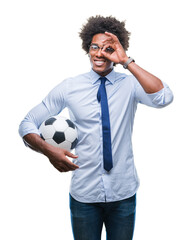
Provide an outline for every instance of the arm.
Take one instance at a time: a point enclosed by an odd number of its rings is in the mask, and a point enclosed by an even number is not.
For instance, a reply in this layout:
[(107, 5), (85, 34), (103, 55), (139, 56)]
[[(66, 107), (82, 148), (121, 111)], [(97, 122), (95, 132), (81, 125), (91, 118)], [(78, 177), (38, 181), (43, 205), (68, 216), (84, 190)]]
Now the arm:
[[(132, 62), (128, 65), (128, 70), (134, 75), (141, 85), (146, 93), (154, 93), (159, 91), (163, 88), (163, 84), (160, 79), (138, 66), (136, 63)], [(102, 54), (107, 58), (113, 62), (119, 64), (124, 65), (125, 63), (128, 59), (128, 57), (125, 52), (117, 37), (114, 34), (106, 32), (104, 33), (109, 37), (104, 41), (103, 42), (105, 45), (102, 51)], [(113, 47), (114, 51), (113, 53), (108, 53), (104, 50), (109, 47)]]
[[(134, 62), (131, 62), (128, 66), (128, 70), (134, 75), (139, 82), (143, 88), (145, 92), (149, 94), (154, 93), (159, 91), (164, 87), (162, 81), (158, 78), (153, 75), (140, 67)], [(127, 58), (126, 62), (128, 60), (128, 56)]]
[(65, 150), (52, 146), (41, 139), (39, 135), (39, 131), (38, 129), (42, 122), (51, 116), (56, 115), (65, 107), (65, 102), (63, 94), (65, 88), (65, 84), (60, 84), (50, 92), (48, 96), (44, 99), (42, 103), (41, 103), (35, 107), (29, 112), (21, 123), (19, 127), (19, 131), (20, 135), (24, 140), (30, 148), (47, 156), (49, 160), (57, 170), (62, 171), (60, 172), (74, 170), (78, 168), (78, 166), (72, 163), (67, 157), (77, 158), (77, 156)]
[(49, 160), (56, 169), (61, 172), (65, 172), (74, 170), (78, 168), (78, 166), (70, 161), (67, 157), (75, 158), (79, 157), (71, 153), (66, 150), (55, 147), (45, 142), (38, 134), (30, 133), (23, 137), (25, 142), (29, 145), (29, 147), (38, 152), (42, 153), (46, 156), (47, 156)]

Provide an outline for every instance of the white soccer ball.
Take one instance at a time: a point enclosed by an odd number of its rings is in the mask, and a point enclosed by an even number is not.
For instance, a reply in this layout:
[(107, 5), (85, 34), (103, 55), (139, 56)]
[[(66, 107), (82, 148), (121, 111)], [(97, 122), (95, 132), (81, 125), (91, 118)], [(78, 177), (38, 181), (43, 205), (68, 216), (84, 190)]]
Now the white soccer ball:
[(40, 127), (39, 130), (41, 138), (45, 140), (48, 143), (56, 147), (58, 147), (70, 151), (76, 147), (78, 139), (77, 138), (77, 131), (76, 127), (72, 121), (62, 116), (53, 116), (43, 122)]

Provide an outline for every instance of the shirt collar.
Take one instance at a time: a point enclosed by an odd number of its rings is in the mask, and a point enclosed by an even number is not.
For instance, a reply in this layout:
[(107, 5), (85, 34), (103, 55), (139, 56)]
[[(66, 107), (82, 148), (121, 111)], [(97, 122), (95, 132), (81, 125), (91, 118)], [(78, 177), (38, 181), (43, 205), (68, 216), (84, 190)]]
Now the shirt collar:
[[(92, 84), (94, 84), (98, 81), (101, 76), (92, 69), (91, 68), (90, 74), (92, 82)], [(115, 80), (115, 73), (114, 68), (109, 74), (105, 76), (110, 83), (113, 84), (114, 84)]]

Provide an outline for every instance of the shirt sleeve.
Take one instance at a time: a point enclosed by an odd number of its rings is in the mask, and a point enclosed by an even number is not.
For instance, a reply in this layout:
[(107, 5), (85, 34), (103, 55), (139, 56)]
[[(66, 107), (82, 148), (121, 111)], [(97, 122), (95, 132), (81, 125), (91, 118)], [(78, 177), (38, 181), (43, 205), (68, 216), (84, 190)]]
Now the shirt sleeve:
[(51, 116), (58, 115), (66, 106), (66, 81), (63, 81), (63, 82), (55, 87), (43, 100), (43, 101), (31, 110), (28, 113), (20, 124), (19, 129), (19, 133), (21, 137), (23, 137), (28, 134), (30, 133), (34, 133), (40, 135), (39, 130), (38, 130), (43, 121), (44, 121)]
[(146, 93), (138, 81), (136, 79), (135, 88), (135, 97), (137, 102), (144, 104), (148, 106), (158, 108), (162, 108), (170, 104), (173, 100), (173, 94), (171, 90), (168, 85), (164, 82), (162, 82), (164, 87), (159, 91), (151, 94)]

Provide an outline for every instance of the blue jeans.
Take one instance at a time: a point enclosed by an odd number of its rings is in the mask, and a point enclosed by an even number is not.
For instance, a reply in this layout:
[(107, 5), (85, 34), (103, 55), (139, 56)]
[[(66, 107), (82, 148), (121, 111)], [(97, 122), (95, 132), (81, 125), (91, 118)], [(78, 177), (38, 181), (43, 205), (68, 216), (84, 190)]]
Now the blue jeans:
[(70, 195), (70, 199), (71, 219), (74, 240), (101, 240), (101, 235), (103, 224), (104, 222), (106, 229), (107, 240), (132, 240), (133, 236), (135, 220), (136, 204), (136, 195), (124, 200), (114, 202), (98, 203), (83, 203), (76, 200)]

